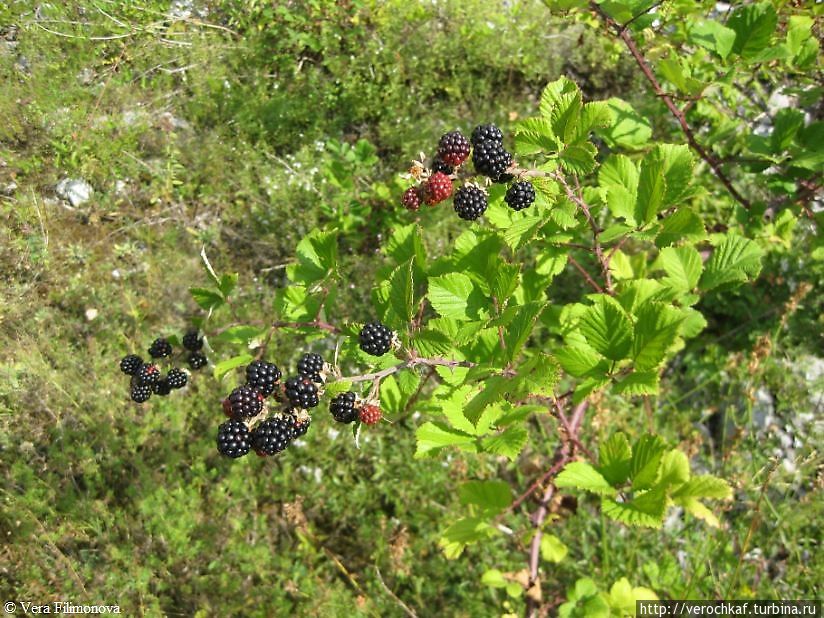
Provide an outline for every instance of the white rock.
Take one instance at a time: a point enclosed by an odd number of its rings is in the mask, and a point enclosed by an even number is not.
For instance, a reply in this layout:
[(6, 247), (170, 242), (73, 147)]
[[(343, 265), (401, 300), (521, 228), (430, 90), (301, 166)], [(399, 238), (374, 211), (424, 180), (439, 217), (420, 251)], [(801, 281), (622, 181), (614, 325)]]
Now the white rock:
[(93, 192), (91, 185), (84, 180), (80, 179), (73, 179), (65, 178), (58, 183), (55, 188), (56, 194), (61, 198), (69, 202), (73, 207), (77, 207), (89, 201)]

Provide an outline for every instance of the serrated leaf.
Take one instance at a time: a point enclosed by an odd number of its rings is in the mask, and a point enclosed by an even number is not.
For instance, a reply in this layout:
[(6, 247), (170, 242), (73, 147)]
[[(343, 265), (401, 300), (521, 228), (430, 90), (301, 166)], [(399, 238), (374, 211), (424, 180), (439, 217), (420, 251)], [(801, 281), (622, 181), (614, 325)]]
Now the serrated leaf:
[(655, 368), (664, 360), (667, 351), (673, 343), (679, 330), (680, 325), (684, 318), (680, 312), (671, 306), (653, 301), (649, 301), (643, 304), (636, 313), (635, 334), (633, 342), (633, 357), (636, 370), (643, 371)]
[(679, 485), (688, 481), (690, 477), (690, 468), (689, 461), (685, 453), (677, 449), (668, 451), (662, 456), (656, 484), (665, 487), (669, 487), (675, 485)]
[(496, 534), (496, 529), (488, 523), (485, 519), (474, 517), (459, 520), (450, 526), (443, 532), (439, 541), (439, 545), (442, 549), (447, 559), (455, 559), (459, 557), (467, 545), (469, 545), (490, 537)]
[(482, 390), (467, 403), (464, 409), (464, 415), (473, 425), (477, 424), (480, 417), (484, 409), (488, 406), (500, 400), (509, 389), (511, 385), (511, 381), (501, 376), (491, 376), (485, 382)]
[(726, 59), (732, 49), (736, 39), (736, 32), (733, 30), (724, 26), (717, 21), (710, 19), (699, 19), (690, 22), (688, 29), (688, 40), (714, 53), (722, 59)]
[(604, 495), (614, 495), (616, 491), (598, 470), (588, 463), (581, 461), (578, 461), (567, 464), (555, 479), (555, 485), (559, 488), (572, 488), (581, 489)]
[(287, 266), (287, 274), (290, 280), (297, 283), (311, 284), (323, 279), (337, 267), (338, 261), (337, 231), (323, 231), (315, 229), (303, 238), (296, 247), (297, 263)]
[(520, 366), (517, 377), (517, 385), (516, 390), (519, 396), (527, 396), (531, 395), (544, 396), (550, 396), (559, 379), (559, 371), (558, 364), (554, 359), (543, 353), (539, 353)]
[(610, 155), (599, 170), (598, 177), (599, 184), (606, 192), (606, 200), (608, 208), (615, 218), (624, 218), (629, 225), (634, 227), (638, 224), (635, 214), (635, 208), (639, 178), (639, 172), (632, 160), (623, 155)]
[(736, 9), (727, 21), (726, 26), (736, 32), (736, 37), (731, 50), (745, 58), (753, 58), (767, 48), (770, 44), (771, 37), (777, 26), (777, 15), (770, 1), (760, 2), (761, 3), (743, 6)]
[(254, 357), (249, 354), (242, 354), (222, 361), (216, 364), (213, 369), (213, 374), (216, 380), (220, 380), (231, 370), (251, 362)]
[(603, 294), (595, 295), (594, 304), (587, 308), (580, 319), (580, 331), (585, 336), (587, 341), (595, 350), (611, 360), (621, 360), (629, 354), (632, 345), (633, 329), (632, 323), (622, 307), (615, 299)]
[(652, 134), (652, 126), (648, 119), (637, 113), (629, 103), (614, 96), (607, 101), (613, 120), (611, 124), (597, 131), (610, 145), (625, 148), (635, 149), (640, 148), (647, 144)]
[(339, 380), (332, 382), (327, 382), (324, 386), (325, 396), (331, 398), (341, 393), (349, 391), (352, 387), (352, 383), (346, 380)]
[(527, 441), (528, 435), (526, 428), (520, 425), (511, 425), (501, 432), (487, 437), (482, 440), (482, 447), (485, 452), (504, 456), (513, 461), (517, 458)]
[(696, 498), (679, 498), (673, 500), (674, 504), (683, 507), (687, 512), (711, 526), (716, 528), (720, 527), (720, 521), (710, 509)]
[(414, 314), (414, 305), (413, 292), (414, 288), (413, 273), (413, 261), (411, 259), (393, 270), (388, 279), (389, 285), (389, 296), (388, 300), (391, 308), (403, 321), (408, 322)]
[(238, 344), (246, 344), (250, 341), (263, 335), (266, 331), (264, 328), (246, 325), (238, 325), (227, 328), (219, 334), (210, 337), (210, 341), (215, 342)]
[(485, 300), (482, 294), (476, 290), (470, 278), (462, 273), (450, 273), (450, 274), (429, 278), (428, 298), (433, 307), (441, 316), (454, 318), (460, 320), (478, 320), (485, 311)]
[(749, 278), (755, 278), (761, 270), (761, 259), (763, 252), (755, 242), (741, 236), (727, 235), (715, 248), (711, 257), (706, 263), (704, 273), (700, 280), (700, 288), (706, 291), (722, 285), (732, 284), (744, 282)]
[(595, 157), (598, 151), (590, 141), (579, 141), (570, 144), (560, 153), (559, 158), (561, 164), (565, 170), (582, 175), (587, 174), (594, 170), (595, 166)]
[(637, 441), (632, 450), (631, 472), (632, 486), (633, 490), (642, 490), (651, 488), (657, 477), (661, 458), (667, 449), (666, 444), (661, 437), (653, 434), (645, 434)]
[(704, 498), (727, 499), (732, 498), (732, 489), (726, 481), (720, 478), (709, 475), (702, 475), (694, 477), (682, 485), (672, 493), (672, 498)]
[(516, 154), (525, 155), (531, 155), (543, 153), (556, 153), (560, 145), (551, 125), (547, 119), (541, 118), (530, 118), (519, 122), (515, 129), (515, 150)]
[(399, 264), (405, 262), (410, 259), (414, 259), (417, 266), (421, 268), (425, 268), (426, 257), (426, 253), (421, 230), (419, 224), (412, 224), (405, 226), (400, 226), (395, 228), (383, 247), (385, 254), (393, 259), (395, 263)]
[(556, 564), (562, 562), (567, 555), (569, 550), (565, 544), (554, 535), (544, 534), (541, 539), (540, 550), (542, 559)]
[(576, 90), (559, 96), (552, 110), (550, 117), (554, 134), (560, 138), (564, 144), (568, 144), (574, 140), (576, 136), (582, 108), (582, 100), (580, 92)]
[(706, 233), (700, 216), (688, 208), (681, 208), (663, 220), (661, 227), (655, 242), (658, 247), (665, 247), (682, 240), (696, 242), (704, 239)]
[(599, 445), (599, 461), (598, 470), (611, 486), (616, 487), (626, 482), (630, 475), (632, 452), (627, 436), (621, 432), (617, 432)]
[(659, 374), (655, 371), (637, 371), (625, 377), (615, 385), (614, 391), (619, 394), (631, 396), (650, 395), (658, 394), (659, 390)]
[(492, 294), (497, 300), (500, 305), (504, 304), (514, 292), (517, 287), (520, 271), (520, 265), (496, 262), (496, 266), (491, 273), (490, 287)]
[(604, 362), (604, 357), (598, 353), (595, 349), (585, 344), (579, 344), (577, 343), (564, 346), (554, 353), (564, 371), (575, 377), (582, 377), (595, 369), (600, 363)]
[(701, 257), (697, 250), (691, 246), (683, 246), (681, 247), (667, 247), (661, 250), (658, 259), (662, 268), (666, 271), (668, 276), (661, 281), (666, 285), (682, 293), (690, 292), (695, 289), (700, 278), (703, 268)]
[(515, 316), (504, 331), (503, 337), (506, 344), (506, 359), (510, 361), (516, 359), (521, 350), (531, 336), (535, 324), (540, 316), (546, 305), (541, 303), (530, 303), (517, 308), (517, 312)]
[(551, 120), (554, 111), (558, 106), (564, 95), (573, 94), (579, 91), (577, 85), (566, 77), (560, 77), (559, 79), (548, 84), (542, 93), (540, 104), (540, 111), (542, 116), (547, 120)]
[(660, 528), (663, 522), (666, 504), (666, 495), (663, 488), (655, 488), (634, 497), (631, 501), (620, 503), (608, 498), (602, 498), (602, 510), (605, 515), (616, 521), (629, 525), (641, 527)]
[(413, 347), (424, 357), (439, 356), (444, 356), (449, 354), (453, 349), (453, 342), (445, 333), (430, 329), (425, 329), (416, 333), (412, 338)]
[(469, 481), (461, 485), (459, 489), (460, 501), (462, 505), (474, 505), (479, 506), (489, 513), (494, 514), (507, 508), (510, 504), (512, 500), (511, 491), (509, 484), (503, 481), (496, 481)]
[(415, 457), (418, 458), (425, 456), (449, 446), (458, 446), (464, 448), (473, 447), (469, 449), (475, 451), (474, 446), (475, 439), (473, 436), (441, 426), (431, 422), (427, 422), (416, 429), (417, 446)]
[(634, 212), (634, 219), (640, 224), (647, 224), (653, 221), (664, 203), (664, 198), (666, 191), (666, 184), (664, 172), (664, 164), (654, 151), (645, 157), (641, 163), (640, 170), (637, 197)]
[(211, 310), (223, 305), (225, 301), (222, 295), (218, 292), (212, 289), (196, 287), (191, 287), (189, 290), (194, 301), (204, 310)]

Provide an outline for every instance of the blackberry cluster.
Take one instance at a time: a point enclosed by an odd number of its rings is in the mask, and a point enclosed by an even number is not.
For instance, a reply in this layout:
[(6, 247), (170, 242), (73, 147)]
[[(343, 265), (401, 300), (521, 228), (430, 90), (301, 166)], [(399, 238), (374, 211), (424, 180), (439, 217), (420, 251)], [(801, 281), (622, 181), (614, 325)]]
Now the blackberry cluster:
[(347, 424), (351, 423), (358, 419), (357, 397), (354, 392), (349, 391), (340, 394), (333, 398), (330, 403), (330, 411), (335, 421)]
[(275, 364), (260, 360), (256, 360), (246, 367), (246, 373), (247, 385), (258, 392), (264, 397), (268, 397), (274, 392), (281, 377), (281, 372)]
[(483, 190), (476, 186), (469, 185), (461, 188), (457, 191), (454, 200), (454, 210), (461, 219), (473, 221), (479, 218), (486, 210), (488, 205), (487, 196)]
[(299, 375), (310, 378), (314, 382), (319, 383), (323, 383), (324, 379), (322, 375), (324, 368), (324, 361), (320, 354), (314, 353), (306, 353), (301, 358), (298, 363), (297, 367)]
[(264, 398), (262, 394), (247, 385), (236, 387), (223, 402), (224, 411), (228, 417), (237, 420), (243, 420), (252, 418), (256, 416), (262, 411)]
[(286, 382), (285, 387), (285, 394), (290, 403), (297, 408), (308, 409), (316, 407), (319, 404), (318, 391), (316, 386), (310, 378), (303, 376), (289, 378)]
[(509, 207), (516, 211), (522, 210), (533, 204), (536, 198), (535, 190), (531, 183), (524, 181), (520, 181), (512, 184), (508, 189), (505, 196), (505, 201)]
[(387, 353), (391, 348), (394, 334), (391, 330), (379, 322), (372, 322), (366, 324), (360, 331), (359, 338), (360, 348), (366, 353), (373, 356), (381, 356)]
[(229, 420), (219, 426), (217, 437), (217, 449), (222, 455), (233, 458), (238, 458), (247, 454), (251, 449), (252, 436), (246, 424), (238, 420)]
[[(187, 385), (189, 378), (188, 373), (177, 367), (170, 367), (164, 377), (158, 364), (152, 362), (146, 363), (139, 355), (129, 354), (122, 358), (119, 365), (121, 371), (131, 377), (130, 388), (130, 396), (133, 401), (140, 403), (147, 401), (152, 395), (167, 396), (174, 390), (181, 389)], [(203, 339), (199, 337), (197, 331), (187, 331), (182, 340), (184, 346), (189, 352), (189, 365), (196, 369), (205, 365), (208, 361), (200, 350), (203, 346)], [(148, 349), (149, 356), (156, 361), (171, 358), (174, 352), (172, 343), (167, 338), (159, 337), (152, 342)], [(197, 356), (194, 363), (191, 358)]]

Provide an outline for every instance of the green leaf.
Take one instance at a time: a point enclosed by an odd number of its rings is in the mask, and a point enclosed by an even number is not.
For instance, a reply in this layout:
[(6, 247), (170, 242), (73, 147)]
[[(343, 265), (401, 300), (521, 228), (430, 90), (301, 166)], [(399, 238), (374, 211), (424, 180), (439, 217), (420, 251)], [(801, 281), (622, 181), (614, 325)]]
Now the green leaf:
[(315, 228), (299, 242), (296, 249), (297, 259), (297, 264), (292, 264), (287, 267), (287, 275), (292, 282), (311, 284), (323, 279), (338, 266), (338, 244), (336, 231), (322, 231)]
[(732, 50), (745, 58), (751, 58), (757, 55), (770, 45), (771, 37), (777, 26), (777, 15), (770, 1), (743, 6), (736, 9), (727, 21), (726, 26), (735, 31), (736, 35)]
[(582, 101), (581, 94), (576, 88), (576, 91), (559, 96), (552, 110), (550, 117), (554, 134), (560, 138), (564, 144), (568, 144), (575, 139), (582, 109)]
[(577, 343), (564, 346), (554, 353), (564, 371), (575, 377), (582, 377), (595, 369), (605, 358), (591, 347), (582, 343)]
[(659, 393), (659, 377), (657, 371), (637, 371), (627, 376), (617, 383), (614, 389), (616, 393), (632, 396), (645, 395), (654, 395)]
[(414, 306), (413, 291), (414, 287), (413, 276), (413, 265), (412, 258), (393, 270), (388, 279), (389, 287), (389, 305), (396, 314), (404, 322), (409, 322), (414, 314)]
[(520, 272), (520, 265), (496, 262), (495, 267), (492, 271), (489, 283), (491, 292), (501, 306), (505, 303), (514, 292), (518, 285), (518, 280)]
[(536, 154), (557, 152), (560, 146), (558, 139), (556, 137), (550, 122), (544, 118), (529, 118), (518, 123), (515, 128), (515, 153), (528, 156)]
[(486, 303), (482, 294), (476, 290), (470, 278), (462, 273), (450, 273), (442, 276), (429, 278), (429, 286), (428, 297), (433, 307), (441, 316), (454, 318), (460, 320), (477, 320), (485, 310)]
[[(325, 396), (330, 398), (341, 393), (349, 391), (352, 387), (352, 383), (346, 380), (339, 380), (332, 382), (327, 382), (324, 386)], [(411, 373), (410, 371), (405, 373)]]
[(411, 258), (415, 261), (416, 266), (424, 269), (426, 261), (426, 253), (421, 230), (419, 225), (415, 224), (411, 224), (406, 226), (400, 226), (394, 229), (383, 248), (386, 255), (392, 258), (395, 263), (399, 264), (405, 262)]
[(559, 79), (548, 84), (542, 93), (540, 104), (540, 111), (542, 116), (547, 120), (551, 120), (555, 110), (561, 103), (565, 95), (573, 94), (579, 92), (577, 85), (566, 77), (560, 77)]
[(778, 111), (773, 120), (773, 131), (770, 137), (770, 146), (773, 153), (780, 153), (787, 149), (791, 144), (797, 133), (804, 125), (804, 114), (799, 110), (786, 108)]
[(716, 528), (720, 527), (720, 523), (718, 519), (712, 511), (696, 498), (691, 498), (686, 497), (682, 498), (677, 498), (673, 499), (673, 503), (684, 508), (689, 513), (695, 517), (704, 521), (709, 525)]
[(694, 173), (694, 159), (692, 153), (687, 145), (657, 144), (654, 151), (654, 156), (661, 160), (666, 188), (663, 201), (665, 207), (675, 206), (690, 196), (692, 190), (691, 185)]
[(601, 473), (588, 463), (581, 461), (576, 461), (566, 465), (556, 478), (555, 483), (556, 487), (561, 488), (572, 488), (581, 489), (604, 495), (615, 495), (615, 490), (608, 482)]
[(747, 281), (748, 278), (754, 278), (760, 273), (763, 252), (755, 242), (744, 237), (733, 235), (727, 235), (716, 246), (711, 257), (705, 265), (705, 269), (700, 281), (700, 288), (706, 291), (722, 285), (735, 284)]
[(732, 50), (737, 35), (735, 31), (724, 26), (719, 21), (699, 19), (694, 21), (689, 21), (688, 34), (689, 32), (688, 40), (693, 43), (701, 46), (719, 56), (720, 58), (725, 59)]
[(550, 396), (559, 379), (559, 372), (558, 363), (551, 357), (542, 353), (538, 353), (519, 367), (517, 378), (517, 387), (513, 390), (517, 392), (519, 396)]
[(588, 343), (597, 351), (609, 359), (616, 361), (625, 358), (629, 353), (632, 345), (633, 329), (632, 323), (619, 303), (610, 296), (601, 294), (595, 296), (594, 304), (586, 309), (580, 319), (580, 331), (586, 338)]
[(732, 489), (726, 481), (720, 478), (709, 475), (702, 475), (694, 477), (682, 485), (672, 493), (672, 498), (704, 498), (727, 499), (732, 498)]
[(663, 206), (666, 187), (663, 162), (654, 151), (644, 158), (641, 164), (637, 197), (634, 213), (635, 220), (640, 223), (647, 224), (653, 221)]
[(636, 149), (640, 148), (647, 144), (652, 134), (652, 125), (645, 117), (638, 114), (630, 104), (620, 98), (612, 97), (607, 102), (614, 121), (608, 126), (597, 131), (610, 145), (623, 148)]
[(469, 481), (460, 486), (459, 492), (461, 504), (466, 505), (474, 505), (479, 506), (489, 513), (493, 514), (502, 511), (508, 507), (512, 501), (511, 490), (509, 484), (503, 481)]
[(472, 445), (473, 447), (469, 450), (475, 450), (474, 445), (475, 439), (473, 436), (441, 426), (431, 422), (427, 422), (416, 429), (417, 447), (415, 458), (420, 458), (447, 447), (452, 446), (466, 447)]
[(505, 378), (501, 376), (491, 376), (484, 381), (483, 389), (468, 402), (464, 408), (464, 416), (476, 426), (485, 408), (490, 405), (500, 400), (511, 387), (511, 380)]
[(633, 228), (638, 223), (635, 216), (635, 208), (639, 179), (639, 172), (632, 160), (623, 155), (611, 155), (600, 168), (598, 176), (599, 185), (606, 191), (606, 202), (611, 213), (617, 218), (624, 218)]
[(225, 301), (222, 295), (218, 292), (212, 289), (196, 287), (191, 287), (189, 290), (195, 302), (204, 310), (212, 310), (222, 305)]
[(599, 461), (598, 470), (611, 486), (619, 486), (626, 482), (630, 475), (632, 454), (629, 442), (625, 434), (621, 432), (617, 432), (599, 445)]
[(520, 453), (528, 439), (528, 433), (525, 427), (521, 425), (513, 425), (508, 427), (503, 431), (485, 438), (482, 441), (482, 446), (484, 451), (490, 453), (507, 457), (510, 461), (514, 461)]
[(439, 543), (447, 559), (455, 559), (459, 557), (467, 545), (469, 545), (490, 537), (496, 534), (496, 529), (482, 518), (473, 517), (459, 520), (450, 526), (441, 536)]
[(224, 298), (228, 298), (235, 288), (238, 281), (238, 276), (237, 272), (232, 274), (225, 274), (221, 276), (217, 285)]
[(674, 485), (679, 485), (688, 481), (690, 477), (690, 468), (689, 461), (685, 453), (677, 449), (673, 449), (665, 453), (662, 457), (657, 479), (655, 484), (660, 486), (667, 487)]
[(228, 328), (222, 332), (210, 338), (210, 341), (223, 343), (238, 344), (248, 344), (251, 340), (263, 336), (267, 329), (248, 325), (236, 325)]
[(653, 301), (648, 301), (641, 306), (636, 314), (635, 335), (633, 343), (633, 356), (636, 370), (643, 371), (656, 368), (664, 359), (667, 351), (676, 339), (683, 316), (679, 311), (668, 305)]
[(566, 545), (553, 535), (546, 534), (541, 537), (540, 550), (541, 558), (546, 561), (554, 563), (561, 563), (567, 555), (569, 550)]
[(595, 167), (595, 157), (597, 153), (596, 147), (590, 141), (578, 141), (578, 142), (570, 144), (561, 152), (559, 158), (561, 164), (567, 171), (583, 175), (592, 171)]
[(656, 244), (659, 248), (668, 246), (679, 241), (684, 240), (695, 242), (703, 240), (706, 235), (702, 220), (698, 214), (688, 208), (680, 208), (663, 220), (661, 228), (656, 238)]
[(544, 309), (546, 305), (541, 303), (530, 303), (517, 308), (517, 313), (514, 318), (504, 330), (504, 340), (506, 344), (506, 359), (510, 361), (516, 359), (521, 350), (529, 339), (535, 324)]
[(641, 527), (660, 528), (663, 522), (666, 504), (666, 494), (664, 489), (659, 487), (635, 496), (631, 501), (620, 503), (608, 498), (602, 498), (602, 510), (604, 514), (614, 520), (628, 525)]
[(632, 450), (631, 474), (633, 490), (642, 490), (651, 488), (656, 479), (661, 458), (667, 449), (666, 444), (661, 437), (653, 434), (645, 434), (637, 441)]
[(213, 374), (216, 380), (220, 380), (231, 370), (249, 363), (253, 360), (253, 356), (249, 354), (242, 354), (222, 361), (216, 364), (213, 369)]
[(680, 247), (667, 247), (661, 250), (658, 260), (668, 276), (662, 280), (664, 284), (673, 289), (683, 293), (690, 292), (695, 289), (698, 284), (703, 268), (701, 257), (697, 250), (691, 246), (684, 246)]

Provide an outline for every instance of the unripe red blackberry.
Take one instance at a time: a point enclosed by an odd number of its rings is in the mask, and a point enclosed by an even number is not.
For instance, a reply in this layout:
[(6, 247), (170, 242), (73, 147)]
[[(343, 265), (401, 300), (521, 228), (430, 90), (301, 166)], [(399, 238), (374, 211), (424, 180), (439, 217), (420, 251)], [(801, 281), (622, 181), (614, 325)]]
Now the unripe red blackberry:
[(285, 384), (285, 394), (293, 406), (305, 409), (316, 407), (319, 403), (317, 388), (310, 378), (302, 376), (289, 378)]
[(195, 352), (201, 350), (203, 346), (203, 339), (199, 337), (199, 334), (197, 330), (189, 330), (184, 335), (182, 339), (182, 344), (185, 349)]
[(185, 387), (188, 381), (188, 374), (180, 368), (173, 368), (168, 372), (167, 377), (169, 384), (172, 389), (179, 389)]
[(152, 386), (145, 384), (133, 384), (131, 388), (130, 396), (133, 401), (137, 403), (142, 403), (146, 401), (151, 397), (152, 391)]
[(507, 191), (505, 197), (505, 201), (509, 207), (516, 211), (522, 210), (533, 204), (536, 198), (535, 190), (531, 183), (526, 181), (519, 181), (511, 185)]
[(172, 351), (172, 347), (168, 340), (164, 338), (156, 338), (148, 349), (149, 355), (153, 358), (163, 358), (171, 355)]
[(355, 406), (357, 397), (354, 392), (349, 391), (340, 394), (334, 397), (330, 403), (330, 411), (335, 421), (348, 424), (353, 422), (358, 419), (358, 411)]
[(429, 178), (424, 185), (424, 200), (427, 205), (435, 205), (449, 198), (452, 193), (452, 180), (445, 174), (441, 172), (435, 172)]
[(471, 135), (470, 141), (473, 147), (483, 142), (490, 142), (502, 144), (503, 140), (503, 135), (500, 129), (494, 124), (476, 126)]
[(411, 187), (403, 193), (401, 201), (403, 207), (413, 212), (419, 210), (421, 203), (421, 190), (417, 187)]
[(438, 149), (438, 158), (448, 165), (455, 166), (459, 166), (468, 158), (470, 151), (470, 144), (466, 137), (459, 131), (452, 131), (443, 135), (440, 139)]
[(485, 211), (488, 205), (487, 195), (483, 190), (475, 186), (466, 186), (459, 189), (456, 193), (454, 200), (454, 209), (460, 218), (466, 220), (473, 221), (479, 218)]
[(308, 377), (314, 382), (319, 383), (323, 383), (323, 377), (320, 375), (324, 368), (324, 361), (321, 355), (314, 353), (307, 353), (302, 356), (297, 365), (298, 373), (302, 376)]
[(122, 372), (128, 375), (134, 375), (143, 364), (142, 358), (137, 355), (131, 354), (124, 357), (120, 362), (120, 368)]
[(359, 418), (360, 422), (366, 425), (372, 425), (376, 424), (381, 420), (382, 414), (380, 407), (371, 404), (367, 404), (362, 406), (359, 413)]
[(156, 365), (148, 363), (144, 363), (138, 368), (133, 377), (134, 381), (138, 384), (152, 386), (160, 379), (160, 371)]
[(277, 384), (281, 377), (281, 373), (279, 369), (275, 364), (260, 360), (256, 360), (249, 364), (246, 369), (247, 385), (267, 397), (274, 392)]
[(263, 396), (258, 392), (246, 385), (235, 388), (224, 402), (224, 410), (228, 409), (228, 413), (231, 418), (239, 420), (248, 419), (258, 415), (261, 411), (263, 407)]
[(293, 433), (292, 420), (288, 417), (279, 417), (275, 418), (270, 418), (265, 420), (255, 427), (251, 434), (251, 439), (252, 447), (258, 455), (266, 456), (270, 456), (281, 452), (287, 448), (292, 439)]
[(206, 357), (202, 352), (197, 351), (191, 353), (188, 358), (188, 364), (192, 370), (198, 370), (207, 365), (208, 361)]
[(248, 428), (242, 421), (236, 420), (229, 420), (219, 426), (217, 437), (217, 449), (222, 455), (234, 458), (238, 458), (247, 454), (251, 448), (251, 436)]
[(361, 329), (359, 337), (360, 348), (366, 353), (375, 356), (381, 356), (387, 353), (391, 349), (393, 337), (393, 332), (388, 328), (379, 322), (368, 323)]

